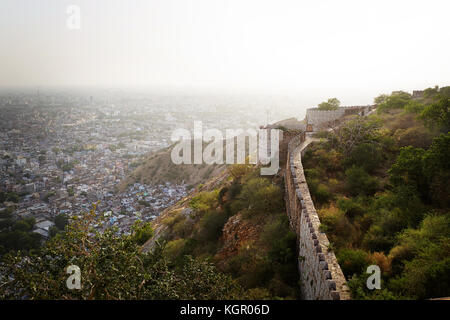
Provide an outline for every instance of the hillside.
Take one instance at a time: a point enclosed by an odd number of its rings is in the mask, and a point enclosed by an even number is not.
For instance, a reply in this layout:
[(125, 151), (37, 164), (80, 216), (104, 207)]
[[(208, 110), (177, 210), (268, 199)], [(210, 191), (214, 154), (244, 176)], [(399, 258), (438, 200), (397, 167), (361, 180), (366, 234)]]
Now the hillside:
[[(335, 251), (352, 291), (353, 299), (393, 299), (428, 298), (450, 295), (448, 286), (436, 283), (437, 276), (445, 278), (449, 271), (447, 262), (449, 233), (448, 189), (441, 178), (432, 181), (429, 192), (426, 186), (409, 186), (411, 177), (396, 183), (392, 173), (401, 161), (402, 151), (411, 148), (441, 152), (450, 148), (436, 150), (437, 146), (446, 139), (442, 134), (448, 132), (443, 116), (430, 111), (443, 101), (438, 96), (412, 100), (409, 95), (402, 104), (391, 104), (398, 98), (394, 94), (378, 105), (380, 111), (365, 119), (347, 115), (333, 132), (319, 132), (318, 137), (328, 137), (328, 142), (316, 142), (305, 154), (304, 163), (308, 184), (322, 222), (322, 229), (330, 238), (330, 249)], [(166, 252), (175, 265), (180, 264), (183, 256), (188, 255), (214, 263), (221, 272), (228, 274), (255, 297), (299, 298), (299, 287), (293, 284), (297, 282), (295, 238), (288, 225), (283, 201), (284, 185), (282, 179), (284, 168), (274, 177), (258, 177), (256, 166), (230, 166), (219, 179), (195, 191), (175, 206), (166, 210), (154, 224), (156, 235), (143, 246), (147, 250), (154, 246), (156, 237), (166, 244)], [(376, 263), (382, 270), (382, 290), (372, 291), (365, 290), (365, 267)], [(296, 133), (284, 132), (287, 139), (281, 147), (281, 165), (285, 162), (285, 143)], [(434, 247), (435, 252), (418, 252), (421, 244), (428, 250)], [(448, 168), (433, 176), (448, 177)], [(444, 155), (442, 166), (446, 168), (449, 157)], [(445, 259), (435, 265), (440, 257)], [(356, 131), (362, 138), (355, 136)]]
[[(359, 299), (417, 299), (445, 297), (450, 295), (449, 277), (450, 271), (450, 191), (448, 185), (450, 174), (450, 142), (449, 87), (438, 89), (427, 89), (423, 98), (413, 99), (408, 93), (400, 92), (378, 97), (377, 113), (371, 115), (366, 119), (355, 119), (343, 124), (332, 132), (320, 132), (319, 136), (326, 137), (329, 141), (317, 143), (308, 149), (302, 159), (310, 192), (322, 223), (321, 228), (326, 233), (351, 288), (353, 297)], [(370, 291), (364, 285), (368, 276), (366, 267), (373, 264), (379, 265), (382, 273), (381, 290)]]
[(153, 224), (155, 235), (143, 247), (146, 252), (155, 248), (155, 239), (160, 243), (165, 243), (166, 253), (175, 266), (182, 266), (184, 256), (188, 255), (204, 260), (213, 262), (221, 272), (229, 275), (255, 299), (272, 298), (299, 298), (298, 276), (296, 264), (295, 243), (295, 235), (290, 230), (284, 208), (282, 175), (267, 177), (259, 176), (259, 167), (252, 165), (232, 165), (219, 178), (213, 179), (174, 206), (166, 210)]
[(171, 160), (171, 153), (173, 146), (151, 153), (147, 157), (129, 176), (118, 185), (119, 192), (123, 192), (130, 184), (137, 182), (145, 184), (157, 184), (165, 182), (178, 183), (184, 183), (191, 187), (191, 188), (203, 183), (212, 177), (220, 175), (225, 169), (225, 165), (212, 165), (200, 164), (196, 165), (192, 164), (182, 164), (176, 165)]

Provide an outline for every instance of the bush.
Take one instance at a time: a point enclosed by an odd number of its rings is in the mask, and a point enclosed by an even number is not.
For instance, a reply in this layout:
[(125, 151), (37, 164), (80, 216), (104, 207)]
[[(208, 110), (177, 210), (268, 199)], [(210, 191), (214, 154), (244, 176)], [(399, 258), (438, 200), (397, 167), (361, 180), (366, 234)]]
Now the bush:
[(133, 232), (133, 236), (134, 240), (138, 245), (142, 245), (149, 239), (153, 236), (153, 230), (151, 226), (151, 223), (143, 223), (142, 221), (138, 220), (137, 220), (133, 226), (132, 228)]
[(401, 212), (397, 207), (396, 209), (387, 211), (388, 210), (382, 210), (377, 217), (376, 221), (373, 223), (364, 237), (363, 244), (367, 249), (374, 251), (379, 251), (388, 252), (396, 242), (396, 235), (408, 226), (407, 222), (402, 217)]
[(178, 259), (182, 257), (185, 250), (184, 251), (187, 241), (186, 239), (177, 239), (171, 241), (166, 244), (165, 248), (165, 252), (168, 258), (173, 261), (178, 261)]
[(254, 213), (275, 213), (283, 211), (283, 195), (281, 190), (278, 186), (271, 184), (270, 180), (263, 178), (253, 178), (246, 182), (243, 187), (239, 198), (246, 202), (249, 212)]
[(180, 214), (179, 217), (174, 223), (171, 227), (171, 235), (176, 238), (177, 237), (183, 238), (187, 237), (192, 233), (193, 225), (193, 221)]
[(432, 134), (424, 127), (420, 126), (418, 127), (413, 127), (405, 129), (400, 129), (396, 130), (394, 137), (395, 137), (397, 141), (397, 145), (400, 147), (408, 146), (412, 146), (418, 148), (428, 148), (432, 141)]
[(317, 162), (318, 167), (323, 169), (330, 173), (333, 173), (341, 168), (342, 158), (342, 154), (334, 150), (332, 150), (328, 151), (323, 149), (320, 149), (314, 152), (314, 156)]
[(345, 216), (353, 220), (355, 217), (363, 215), (365, 211), (363, 207), (353, 199), (342, 198), (337, 201), (338, 208), (343, 212), (344, 212)]
[(200, 229), (196, 235), (196, 239), (201, 243), (214, 242), (218, 240), (222, 233), (223, 228), (228, 219), (228, 215), (214, 211), (210, 211), (203, 216), (200, 220)]
[(373, 143), (362, 143), (355, 147), (346, 161), (347, 166), (354, 165), (358, 167), (362, 167), (365, 171), (369, 172), (373, 172), (377, 168), (379, 167), (382, 160), (382, 155), (381, 151), (379, 147)]
[(425, 154), (425, 150), (408, 146), (400, 149), (400, 153), (396, 161), (388, 172), (390, 175), (391, 184), (396, 185), (410, 185), (416, 187), (418, 191), (422, 190), (426, 183), (423, 172), (423, 158)]
[(424, 108), (425, 106), (419, 102), (415, 100), (412, 100), (408, 102), (404, 107), (405, 112), (410, 113), (416, 114), (420, 114)]
[(389, 96), (385, 98), (383, 102), (379, 104), (377, 108), (378, 112), (388, 112), (389, 110), (398, 109), (403, 109), (411, 99), (411, 95), (405, 92), (394, 92)]
[(218, 195), (219, 191), (218, 190), (214, 190), (210, 192), (205, 191), (200, 193), (196, 196), (191, 199), (190, 203), (190, 207), (194, 209), (195, 211), (200, 213), (204, 213), (209, 210), (215, 209), (218, 205)]
[(402, 275), (391, 282), (394, 289), (403, 294), (415, 297), (419, 299), (449, 296), (450, 290), (450, 215), (445, 215), (428, 215), (423, 221), (419, 229), (407, 229), (398, 237), (399, 241), (399, 245), (391, 250), (392, 262), (395, 267), (403, 270)]
[(55, 226), (60, 230), (64, 230), (65, 226), (67, 225), (69, 221), (67, 215), (63, 214), (58, 214), (54, 219)]
[(267, 223), (262, 234), (261, 233), (261, 238), (264, 244), (270, 248), (268, 252), (268, 256), (272, 263), (278, 263), (282, 264), (291, 263), (296, 260), (296, 235), (289, 228), (289, 222), (286, 215), (281, 215), (271, 223)]
[(368, 253), (360, 249), (342, 249), (339, 253), (337, 257), (340, 265), (344, 273), (348, 278), (354, 274), (359, 274), (364, 273), (366, 269), (372, 262)]
[(450, 188), (448, 187), (448, 183), (450, 176), (450, 133), (442, 134), (438, 137), (434, 139), (432, 144), (424, 156), (423, 161), (423, 171), (430, 187), (430, 197), (434, 203), (444, 208), (446, 207), (450, 207)]
[(424, 120), (427, 125), (431, 127), (436, 127), (442, 130), (442, 132), (448, 132), (450, 129), (450, 98), (442, 98), (439, 102), (426, 106), (421, 113), (420, 117)]
[(362, 167), (353, 166), (345, 171), (346, 180), (346, 184), (348, 192), (352, 195), (371, 195), (375, 193), (378, 188), (378, 181), (374, 178), (369, 175)]
[(341, 248), (347, 247), (353, 245), (359, 236), (359, 232), (352, 224), (342, 211), (332, 205), (326, 208), (320, 209), (319, 214), (321, 222), (320, 229), (321, 232), (326, 232), (327, 235), (330, 241), (333, 245), (334, 249), (338, 250)]
[(317, 202), (319, 204), (323, 204), (327, 203), (331, 200), (333, 196), (330, 192), (327, 186), (323, 184), (319, 184), (316, 189), (313, 196), (316, 203)]

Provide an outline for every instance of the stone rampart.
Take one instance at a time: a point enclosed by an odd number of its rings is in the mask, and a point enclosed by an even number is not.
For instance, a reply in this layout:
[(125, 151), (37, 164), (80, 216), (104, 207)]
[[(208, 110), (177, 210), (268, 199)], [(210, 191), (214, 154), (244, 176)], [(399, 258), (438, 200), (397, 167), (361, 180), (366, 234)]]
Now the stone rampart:
[(345, 116), (353, 114), (360, 114), (363, 116), (367, 115), (375, 106), (347, 106), (345, 107), (340, 107), (335, 110), (321, 110), (317, 108), (310, 108), (306, 110), (306, 117), (305, 117), (307, 129), (309, 131), (318, 131), (326, 129), (332, 127), (336, 126), (339, 122), (339, 120)]
[(312, 140), (306, 137), (304, 132), (291, 139), (288, 145), (285, 175), (286, 197), (286, 206), (291, 228), (297, 234), (298, 252), (298, 262), (301, 283), (300, 283), (302, 298), (309, 300), (345, 300), (350, 299), (350, 292), (346, 284), (346, 280), (338, 263), (334, 253), (329, 246), (329, 241), (325, 233), (320, 231), (320, 221), (311, 198), (304, 174), (301, 158), (302, 152)]

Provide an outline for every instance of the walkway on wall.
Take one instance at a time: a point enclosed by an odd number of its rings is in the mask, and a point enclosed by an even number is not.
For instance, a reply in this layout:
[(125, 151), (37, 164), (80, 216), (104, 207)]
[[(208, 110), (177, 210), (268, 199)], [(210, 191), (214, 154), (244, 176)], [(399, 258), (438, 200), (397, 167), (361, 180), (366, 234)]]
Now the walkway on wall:
[(303, 166), (301, 160), (302, 154), (311, 143), (318, 141), (322, 141), (322, 139), (314, 138), (312, 134), (307, 134), (303, 133), (291, 139), (288, 146), (288, 154), (285, 175), (286, 199), (286, 206), (291, 228), (297, 235), (299, 263), (300, 282), (300, 286), (303, 299), (312, 300), (326, 300), (330, 299), (337, 300), (345, 300), (350, 299), (350, 294), (349, 289), (346, 284), (346, 280), (338, 263), (329, 241), (325, 233), (320, 230), (320, 220), (314, 206), (304, 174)]
[(314, 132), (298, 134), (291, 139), (288, 145), (286, 169), (285, 171), (286, 207), (291, 228), (297, 235), (299, 261), (300, 285), (303, 299), (315, 300), (320, 299), (346, 300), (351, 298), (350, 291), (347, 285), (346, 280), (325, 232), (321, 231), (321, 224), (308, 188), (301, 159), (306, 149), (311, 143), (325, 140), (314, 137)]

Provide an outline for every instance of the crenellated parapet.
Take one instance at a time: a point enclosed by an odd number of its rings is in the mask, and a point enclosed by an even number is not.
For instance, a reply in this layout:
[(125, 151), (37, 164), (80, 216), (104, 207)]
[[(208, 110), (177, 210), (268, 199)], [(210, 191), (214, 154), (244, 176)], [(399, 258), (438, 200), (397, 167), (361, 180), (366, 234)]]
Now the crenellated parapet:
[(345, 277), (330, 246), (329, 241), (325, 233), (320, 231), (320, 220), (314, 206), (305, 177), (301, 160), (302, 153), (310, 143), (314, 141), (303, 132), (291, 139), (288, 145), (285, 176), (286, 196), (286, 206), (291, 228), (297, 234), (298, 254), (298, 262), (301, 285), (301, 293), (303, 298), (309, 300), (345, 300), (350, 299), (350, 292), (347, 286)]
[(318, 108), (310, 108), (306, 110), (306, 115), (305, 119), (307, 131), (318, 131), (333, 127), (339, 124), (340, 120), (344, 117), (353, 114), (358, 114), (362, 116), (366, 115), (376, 107), (372, 105), (368, 105), (366, 106), (351, 106), (339, 107), (334, 110), (322, 110)]

